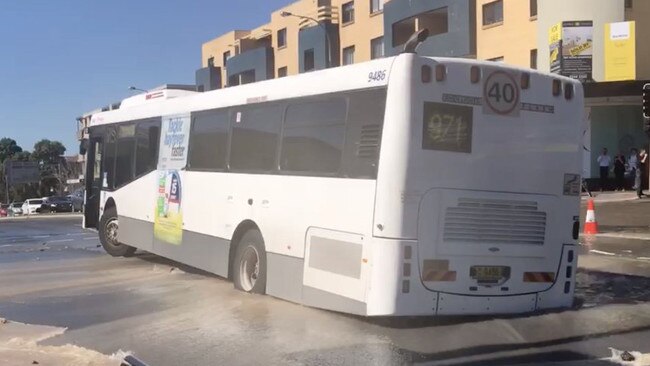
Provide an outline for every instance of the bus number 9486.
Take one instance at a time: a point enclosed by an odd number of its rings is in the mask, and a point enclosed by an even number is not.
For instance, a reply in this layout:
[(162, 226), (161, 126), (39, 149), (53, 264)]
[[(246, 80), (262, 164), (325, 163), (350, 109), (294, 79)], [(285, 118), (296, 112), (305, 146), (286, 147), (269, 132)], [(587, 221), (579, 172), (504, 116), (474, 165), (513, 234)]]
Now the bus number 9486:
[(386, 77), (386, 70), (382, 70), (380, 71), (374, 71), (369, 73), (368, 78), (368, 82), (372, 82), (383, 81)]

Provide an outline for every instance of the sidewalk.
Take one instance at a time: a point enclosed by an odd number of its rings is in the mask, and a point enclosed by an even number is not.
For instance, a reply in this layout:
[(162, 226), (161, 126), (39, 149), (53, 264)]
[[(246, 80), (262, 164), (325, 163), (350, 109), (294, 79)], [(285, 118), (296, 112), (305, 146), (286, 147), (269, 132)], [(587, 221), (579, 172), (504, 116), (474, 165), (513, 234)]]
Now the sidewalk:
[(45, 219), (64, 218), (75, 217), (82, 218), (83, 214), (79, 212), (75, 212), (73, 213), (56, 213), (42, 214), (24, 215), (16, 216), (0, 217), (0, 221), (13, 221), (24, 220)]
[[(635, 192), (594, 192), (595, 213), (600, 233), (596, 236), (610, 237), (625, 239), (650, 240), (650, 198), (637, 199)], [(590, 197), (582, 196), (580, 221), (583, 229), (585, 219), (587, 202)]]

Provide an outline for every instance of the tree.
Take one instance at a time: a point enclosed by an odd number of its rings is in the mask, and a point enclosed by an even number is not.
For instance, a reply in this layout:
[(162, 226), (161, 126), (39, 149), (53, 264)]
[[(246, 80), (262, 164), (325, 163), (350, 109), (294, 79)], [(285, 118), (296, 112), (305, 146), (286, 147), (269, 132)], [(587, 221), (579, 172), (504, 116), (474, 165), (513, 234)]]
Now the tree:
[(65, 183), (65, 179), (62, 174), (66, 169), (66, 162), (63, 156), (66, 150), (65, 146), (60, 141), (53, 141), (46, 139), (42, 139), (35, 144), (33, 152), (31, 154), (31, 159), (40, 163), (41, 177), (39, 191), (41, 196), (48, 196), (55, 192), (59, 192), (63, 187)]
[(18, 146), (16, 140), (9, 138), (5, 137), (0, 140), (0, 163), (2, 163), (8, 158), (10, 158), (16, 154), (21, 152), (24, 150), (19, 146)]
[(57, 141), (51, 141), (47, 139), (42, 139), (35, 144), (33, 149), (32, 156), (33, 160), (37, 161), (42, 164), (46, 165), (55, 164), (59, 164), (63, 160), (63, 156), (66, 150), (65, 146), (61, 142)]

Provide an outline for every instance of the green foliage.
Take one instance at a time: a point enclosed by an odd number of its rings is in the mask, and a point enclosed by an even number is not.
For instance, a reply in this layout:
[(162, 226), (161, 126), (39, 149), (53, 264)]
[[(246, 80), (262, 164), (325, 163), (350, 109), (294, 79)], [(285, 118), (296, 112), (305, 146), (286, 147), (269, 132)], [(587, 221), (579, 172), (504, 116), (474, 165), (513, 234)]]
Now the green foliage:
[[(9, 194), (11, 201), (23, 201), (30, 198), (48, 196), (61, 189), (65, 181), (67, 170), (67, 165), (63, 155), (67, 149), (61, 142), (44, 139), (37, 142), (32, 153), (25, 151), (17, 145), (16, 141), (10, 138), (2, 138), (0, 141), (0, 163), (9, 158), (16, 161), (36, 161), (40, 163), (40, 169), (41, 181), (38, 183), (26, 184), (22, 184), (10, 187)], [(4, 172), (4, 169), (0, 169), (0, 201), (5, 201), (7, 196)]]
[(56, 164), (61, 162), (66, 149), (62, 143), (58, 141), (51, 141), (47, 139), (39, 140), (35, 145), (33, 150), (32, 155), (33, 160), (37, 161), (42, 164)]
[(2, 163), (8, 158), (10, 158), (16, 154), (23, 151), (21, 147), (17, 145), (16, 141), (10, 138), (5, 137), (0, 140), (0, 163)]

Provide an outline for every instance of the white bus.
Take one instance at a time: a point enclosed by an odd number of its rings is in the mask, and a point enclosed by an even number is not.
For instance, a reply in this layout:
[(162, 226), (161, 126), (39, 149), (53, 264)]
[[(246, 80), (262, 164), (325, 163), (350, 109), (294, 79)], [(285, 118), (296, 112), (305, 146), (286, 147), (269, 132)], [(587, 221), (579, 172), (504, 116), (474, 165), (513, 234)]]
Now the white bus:
[(423, 57), (408, 53), (390, 58), (201, 93), (165, 89), (126, 98), (118, 109), (93, 115), (89, 134), (85, 227), (97, 227), (104, 249), (113, 256), (128, 256), (140, 249), (231, 279), (238, 290), (266, 294), (310, 306), (366, 316), (518, 313), (572, 305), (576, 271), (581, 161), (582, 88), (578, 81), (497, 63), (460, 59)]

